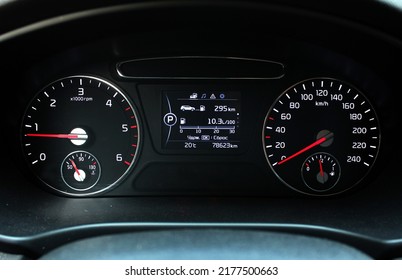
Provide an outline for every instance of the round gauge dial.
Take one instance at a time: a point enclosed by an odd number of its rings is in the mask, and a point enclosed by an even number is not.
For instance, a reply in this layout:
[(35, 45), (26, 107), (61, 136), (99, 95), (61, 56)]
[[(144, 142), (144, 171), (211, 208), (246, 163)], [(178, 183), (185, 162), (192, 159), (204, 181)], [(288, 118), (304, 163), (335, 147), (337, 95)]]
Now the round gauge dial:
[[(91, 195), (105, 191), (120, 182), (135, 164), (140, 139), (137, 113), (126, 96), (114, 85), (102, 79), (88, 76), (72, 76), (55, 81), (37, 93), (28, 106), (23, 118), (21, 138), (24, 156), (30, 168), (36, 176), (50, 188), (64, 194), (76, 196)], [(99, 171), (102, 164), (102, 172)]]
[(313, 190), (318, 192), (327, 191), (334, 187), (337, 183), (340, 177), (340, 166), (337, 160), (332, 155), (325, 153), (320, 152), (312, 155), (306, 159), (302, 167), (302, 178), (304, 182), (307, 186)]
[(63, 180), (67, 186), (74, 190), (81, 191), (85, 191), (90, 189), (96, 185), (99, 180), (101, 173), (101, 169), (100, 162), (91, 154), (85, 151), (75, 151), (77, 152), (70, 153), (61, 164), (61, 175)]
[(315, 78), (300, 82), (291, 87), (281, 94), (267, 113), (263, 129), (263, 142), (265, 155), (270, 167), (280, 180), (288, 186), (300, 192), (315, 195), (329, 195), (339, 193), (351, 188), (356, 185), (365, 178), (375, 163), (378, 154), (380, 143), (380, 128), (378, 118), (374, 109), (366, 97), (361, 92), (351, 85), (340, 80), (328, 78)]

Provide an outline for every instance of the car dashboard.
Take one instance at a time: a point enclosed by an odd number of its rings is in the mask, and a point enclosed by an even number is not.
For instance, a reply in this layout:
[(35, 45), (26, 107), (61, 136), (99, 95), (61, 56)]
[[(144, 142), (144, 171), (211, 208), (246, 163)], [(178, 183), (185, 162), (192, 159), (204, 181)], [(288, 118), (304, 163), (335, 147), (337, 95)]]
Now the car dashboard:
[[(374, 0), (361, 11), (357, 1), (349, 11), (346, 1), (324, 7), (290, 2), (202, 1), (100, 2), (96, 4), (91, 2), (70, 6), (32, 15), (18, 26), (14, 23), (2, 27), (0, 38), (2, 69), (1, 83), (2, 101), (1, 120), (3, 129), (0, 195), (0, 248), (3, 258), (81, 258), (79, 253), (70, 255), (72, 248), (56, 251), (68, 244), (104, 236), (117, 238), (108, 241), (118, 243), (120, 234), (133, 234), (140, 240), (164, 238), (178, 247), (191, 245), (180, 242), (180, 233), (198, 240), (203, 233), (216, 239), (240, 235), (252, 242), (262, 242), (250, 233), (283, 234), (328, 240), (349, 246), (372, 259), (396, 259), (402, 257), (402, 181), (399, 175), (401, 150), (398, 129), (401, 125), (399, 82), (399, 67), (402, 61), (401, 37), (396, 29), (386, 29), (400, 14), (396, 8)], [(290, 243), (306, 253), (313, 245), (297, 239), (278, 249), (285, 250)], [(4, 14), (19, 7), (16, 2), (3, 6)], [(379, 24), (370, 20), (389, 13), (389, 18)], [(104, 258), (119, 258), (127, 256), (114, 252)], [(162, 232), (177, 233), (173, 242)], [(102, 242), (95, 245), (102, 252)]]

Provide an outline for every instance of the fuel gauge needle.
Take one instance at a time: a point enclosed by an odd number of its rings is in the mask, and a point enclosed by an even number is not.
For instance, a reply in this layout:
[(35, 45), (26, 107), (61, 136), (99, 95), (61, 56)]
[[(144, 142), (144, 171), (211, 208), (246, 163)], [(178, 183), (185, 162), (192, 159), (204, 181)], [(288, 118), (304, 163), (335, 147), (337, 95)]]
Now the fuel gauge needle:
[(323, 179), (324, 176), (323, 168), (322, 164), (321, 159), (318, 160), (319, 164), (320, 174)]
[(279, 165), (284, 163), (290, 160), (307, 151), (319, 145), (332, 138), (335, 135), (331, 132), (328, 133), (328, 134), (316, 140), (316, 141), (300, 150), (290, 156), (285, 158), (277, 163)]

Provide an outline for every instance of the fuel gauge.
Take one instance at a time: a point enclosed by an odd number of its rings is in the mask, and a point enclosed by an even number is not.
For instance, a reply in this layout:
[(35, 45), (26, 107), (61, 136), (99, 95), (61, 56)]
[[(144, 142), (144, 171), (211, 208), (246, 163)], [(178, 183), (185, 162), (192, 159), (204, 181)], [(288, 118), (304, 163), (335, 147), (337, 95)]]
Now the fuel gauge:
[(315, 191), (320, 192), (326, 191), (334, 187), (337, 183), (340, 177), (340, 166), (336, 158), (331, 155), (327, 153), (320, 152), (312, 155), (305, 160), (302, 167), (302, 178), (307, 187)]
[(78, 191), (85, 191), (90, 189), (95, 186), (99, 179), (101, 174), (101, 169), (100, 164), (96, 157), (89, 153), (85, 151), (76, 151), (69, 154), (64, 160), (61, 167), (61, 176), (65, 184), (72, 189)]

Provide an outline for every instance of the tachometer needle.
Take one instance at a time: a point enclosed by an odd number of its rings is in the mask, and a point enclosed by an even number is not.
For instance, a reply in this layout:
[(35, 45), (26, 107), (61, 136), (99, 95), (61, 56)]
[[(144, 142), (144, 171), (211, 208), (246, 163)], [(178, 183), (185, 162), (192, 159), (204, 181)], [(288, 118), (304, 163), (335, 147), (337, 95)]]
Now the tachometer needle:
[(32, 137), (52, 138), (56, 138), (73, 139), (87, 139), (89, 135), (85, 134), (48, 134), (32, 133), (28, 133), (30, 134), (25, 134), (25, 136)]
[(300, 150), (290, 156), (285, 158), (282, 160), (278, 162), (278, 165), (282, 164), (309, 150), (319, 145), (332, 138), (335, 135), (331, 132), (326, 135), (320, 138), (311, 144)]

